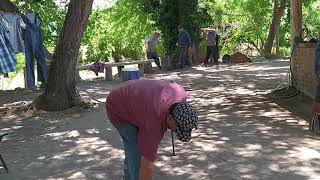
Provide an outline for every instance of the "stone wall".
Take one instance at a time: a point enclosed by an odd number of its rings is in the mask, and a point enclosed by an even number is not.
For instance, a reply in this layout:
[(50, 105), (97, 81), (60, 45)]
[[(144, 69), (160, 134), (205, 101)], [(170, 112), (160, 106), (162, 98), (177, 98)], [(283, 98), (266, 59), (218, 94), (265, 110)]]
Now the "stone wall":
[(292, 69), (293, 73), (292, 78), (293, 83), (294, 83), (294, 79), (297, 84), (297, 88), (306, 95), (312, 98), (314, 97), (315, 86), (316, 84), (314, 74), (314, 68), (315, 52), (316, 44), (310, 43), (301, 43), (295, 47), (295, 49), (293, 53), (292, 62)]

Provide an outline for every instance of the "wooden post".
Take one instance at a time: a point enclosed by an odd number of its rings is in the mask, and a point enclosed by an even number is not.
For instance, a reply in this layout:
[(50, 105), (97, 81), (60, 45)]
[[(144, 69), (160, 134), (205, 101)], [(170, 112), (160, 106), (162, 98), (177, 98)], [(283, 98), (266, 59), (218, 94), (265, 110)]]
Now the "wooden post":
[(123, 66), (117, 66), (119, 78), (121, 79), (122, 75), (122, 69), (125, 67)]
[(140, 75), (141, 77), (144, 76), (144, 64), (142, 63), (140, 64), (138, 64), (139, 72), (140, 70)]
[(292, 46), (296, 43), (298, 43), (294, 41), (301, 41), (302, 39), (302, 2), (303, 4), (302, 0), (291, 0), (291, 19), (292, 17), (291, 24), (291, 34)]
[(112, 81), (112, 67), (105, 67), (105, 80), (110, 81)]
[(145, 62), (144, 69), (144, 73), (147, 74), (152, 74), (153, 72), (152, 66), (152, 62), (151, 61), (146, 63)]

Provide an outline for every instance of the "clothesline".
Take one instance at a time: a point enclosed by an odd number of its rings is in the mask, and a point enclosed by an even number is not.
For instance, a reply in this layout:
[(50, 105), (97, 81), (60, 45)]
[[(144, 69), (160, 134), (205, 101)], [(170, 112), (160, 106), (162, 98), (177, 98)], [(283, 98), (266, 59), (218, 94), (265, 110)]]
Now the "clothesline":
[(33, 11), (29, 11), (25, 14), (22, 14), (3, 12), (0, 11), (0, 48), (0, 52), (3, 58), (0, 59), (0, 73), (4, 74), (6, 77), (8, 73), (16, 71), (17, 62), (16, 53), (24, 53), (26, 60), (25, 64), (26, 70), (26, 76), (28, 87), (32, 89), (36, 88), (35, 82), (34, 65), (34, 61), (36, 60), (38, 65), (37, 67), (40, 77), (44, 83), (47, 83), (47, 77), (48, 72), (46, 62), (46, 55), (49, 54), (46, 48), (44, 47), (41, 32), (41, 25), (42, 21), (39, 15)]

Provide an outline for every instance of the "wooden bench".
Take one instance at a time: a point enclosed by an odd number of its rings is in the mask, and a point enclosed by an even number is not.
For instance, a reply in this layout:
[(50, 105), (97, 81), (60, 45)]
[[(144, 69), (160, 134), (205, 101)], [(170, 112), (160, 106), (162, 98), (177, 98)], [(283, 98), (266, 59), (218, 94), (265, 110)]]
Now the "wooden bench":
[[(152, 62), (154, 62), (154, 59), (148, 59), (146, 60), (133, 61), (127, 62), (123, 62), (106, 64), (104, 65), (105, 73), (105, 80), (110, 81), (112, 81), (112, 67), (118, 67), (118, 74), (121, 75), (121, 69), (125, 67), (123, 66), (129, 65), (133, 65), (137, 64), (140, 71), (141, 76), (145, 75), (143, 74), (148, 74), (152, 73)], [(91, 64), (88, 65), (80, 66), (76, 68), (77, 73), (82, 70), (90, 70)]]
[[(7, 167), (6, 164), (1, 155), (0, 153), (0, 162), (1, 162), (0, 166), (4, 168), (7, 174), (9, 171)], [(0, 143), (2, 139), (2, 138), (10, 133), (6, 132), (0, 132)]]

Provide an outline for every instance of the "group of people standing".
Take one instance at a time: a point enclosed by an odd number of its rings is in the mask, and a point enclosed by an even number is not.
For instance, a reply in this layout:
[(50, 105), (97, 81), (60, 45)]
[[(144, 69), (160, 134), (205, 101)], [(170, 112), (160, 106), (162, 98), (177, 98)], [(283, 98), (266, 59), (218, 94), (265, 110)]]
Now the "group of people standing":
[[(182, 28), (184, 27), (179, 26), (178, 29), (179, 33), (178, 35), (178, 39), (176, 45), (179, 47), (180, 51), (180, 57), (179, 55), (180, 63), (180, 67), (183, 68), (186, 66), (191, 66), (189, 61), (188, 60), (188, 49), (191, 45), (191, 39), (189, 33)], [(147, 52), (146, 52), (148, 60), (149, 59), (154, 59), (156, 64), (159, 69), (162, 69), (159, 57), (156, 51), (157, 46), (160, 44), (159, 37), (160, 39), (161, 33), (158, 31), (157, 31), (152, 35), (150, 36), (146, 43), (146, 46)]]
[[(180, 68), (182, 69), (187, 66), (188, 67), (192, 66), (188, 59), (188, 49), (192, 46), (192, 42), (191, 38), (189, 34), (182, 26), (178, 26), (178, 36), (177, 40), (176, 45), (179, 49), (179, 54)], [(207, 50), (206, 57), (204, 61), (204, 65), (207, 67), (211, 54), (214, 60), (214, 64), (218, 65), (219, 54), (218, 43), (219, 37), (215, 29), (213, 28), (204, 28), (206, 29), (202, 29), (205, 33), (205, 39), (207, 43)], [(156, 51), (157, 46), (160, 44), (159, 37), (160, 39), (161, 33), (157, 30), (153, 35), (152, 34), (146, 42), (146, 50), (147, 58), (150, 59), (154, 59), (156, 64), (159, 69), (162, 69), (159, 57)]]

